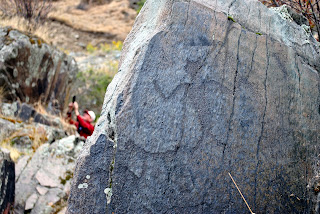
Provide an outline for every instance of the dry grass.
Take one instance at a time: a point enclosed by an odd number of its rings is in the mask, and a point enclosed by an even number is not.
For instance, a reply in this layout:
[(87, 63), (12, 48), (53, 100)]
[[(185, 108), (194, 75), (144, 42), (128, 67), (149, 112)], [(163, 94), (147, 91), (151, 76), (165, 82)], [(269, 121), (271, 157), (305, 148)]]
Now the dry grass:
[(1, 143), (0, 145), (1, 147), (6, 149), (10, 151), (10, 156), (13, 161), (16, 162), (23, 153), (21, 153), (18, 149), (14, 147), (9, 144), (5, 144)]
[[(65, 118), (61, 115), (60, 114), (59, 119), (62, 125), (64, 131), (65, 131), (70, 135), (74, 135), (76, 132), (76, 128), (75, 126), (68, 123)], [(42, 105), (40, 101), (34, 104), (34, 106), (35, 110), (39, 113), (43, 115), (45, 115), (52, 118), (52, 119), (57, 116), (52, 115), (46, 111), (46, 108)]]
[(22, 123), (22, 121), (16, 118), (15, 118), (4, 116), (1, 114), (0, 113), (0, 118), (6, 120), (7, 120), (13, 123)]
[(135, 10), (129, 8), (129, 1), (125, 0), (112, 1), (108, 4), (96, 5), (91, 7), (86, 10), (76, 9), (80, 2), (79, 0), (73, 1), (61, 1), (53, 2), (53, 8), (49, 15), (49, 19), (50, 18), (70, 26), (75, 29), (87, 32), (103, 33), (112, 37), (115, 35), (121, 40), (124, 40), (131, 29), (137, 14)]
[(50, 41), (49, 36), (50, 29), (48, 27), (46, 23), (45, 23), (41, 25), (37, 26), (37, 28), (34, 28), (28, 24), (26, 20), (20, 17), (16, 16), (14, 17), (1, 17), (0, 22), (0, 26), (9, 26), (22, 32), (27, 32), (31, 33), (37, 37), (41, 38), (44, 41)]
[(16, 138), (24, 137), (28, 137), (31, 139), (33, 152), (34, 152), (44, 143), (48, 140), (47, 137), (47, 133), (44, 127), (39, 126), (37, 127), (33, 125), (29, 125), (14, 132), (8, 137), (3, 140), (4, 141), (0, 142), (0, 146), (9, 150), (12, 160), (17, 161), (20, 156), (24, 154), (24, 153), (20, 151), (14, 146), (13, 141)]
[(73, 125), (68, 123), (64, 117), (62, 116), (60, 116), (60, 120), (64, 130), (69, 135), (75, 135), (77, 131), (76, 126)]
[(29, 138), (33, 141), (32, 146), (33, 150), (35, 151), (44, 143), (48, 140), (46, 131), (44, 127), (38, 126), (40, 127), (32, 127), (29, 133)]
[(26, 133), (22, 133), (21, 130), (18, 130), (10, 135), (10, 136), (3, 140), (0, 144), (1, 147), (4, 148), (8, 149), (10, 152), (10, 156), (13, 161), (16, 162), (18, 159), (23, 153), (21, 152), (16, 148), (12, 145), (12, 142), (14, 138), (18, 137), (27, 136)]
[(1, 105), (3, 101), (5, 96), (5, 91), (4, 87), (0, 87), (0, 103)]
[(41, 101), (37, 101), (39, 102), (34, 103), (34, 109), (39, 113), (43, 115), (49, 116), (53, 116), (49, 114), (46, 109), (42, 104)]

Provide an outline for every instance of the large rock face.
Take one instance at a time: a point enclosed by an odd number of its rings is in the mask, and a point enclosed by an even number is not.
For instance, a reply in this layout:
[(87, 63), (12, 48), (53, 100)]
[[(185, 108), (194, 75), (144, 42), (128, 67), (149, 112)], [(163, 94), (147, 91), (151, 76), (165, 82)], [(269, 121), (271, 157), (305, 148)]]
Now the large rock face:
[(19, 99), (20, 101), (33, 103), (40, 100), (46, 104), (50, 101), (57, 99), (62, 109), (66, 100), (69, 99), (69, 93), (72, 81), (75, 77), (77, 72), (77, 65), (73, 58), (67, 56), (62, 52), (55, 49), (44, 43), (40, 39), (25, 35), (18, 31), (8, 28), (0, 28), (0, 85), (6, 89), (6, 97), (10, 100), (15, 100)]
[[(88, 140), (78, 160), (67, 213), (248, 213), (248, 209), (227, 173), (231, 173), (255, 213), (309, 213), (318, 209), (319, 175), (319, 104), (319, 78), (320, 64), (319, 45), (299, 24), (284, 19), (276, 12), (267, 8), (256, 0), (193, 0), (189, 1), (167, 0), (148, 0), (126, 41), (118, 74), (108, 88), (102, 113), (93, 135)], [(81, 188), (87, 174), (91, 176), (86, 188)]]

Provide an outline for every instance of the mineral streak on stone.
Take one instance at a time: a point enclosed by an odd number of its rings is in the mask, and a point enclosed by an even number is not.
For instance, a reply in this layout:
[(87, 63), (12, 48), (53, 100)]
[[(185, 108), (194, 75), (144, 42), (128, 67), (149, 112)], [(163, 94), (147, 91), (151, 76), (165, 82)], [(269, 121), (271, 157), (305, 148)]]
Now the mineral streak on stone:
[[(106, 136), (102, 134), (98, 138), (96, 142), (93, 146), (89, 147), (85, 143), (83, 151), (82, 156), (78, 158), (76, 169), (86, 167), (86, 170), (75, 170), (80, 173), (73, 174), (77, 179), (73, 181), (73, 185), (71, 191), (68, 201), (69, 205), (67, 213), (106, 213), (107, 202), (107, 198), (104, 192), (106, 186), (110, 185), (109, 175), (110, 169), (110, 165), (113, 159), (113, 142), (109, 141)], [(86, 206), (79, 206), (79, 204), (86, 204)], [(88, 175), (95, 175), (91, 176), (88, 180)]]
[[(319, 124), (320, 120), (319, 103), (319, 81), (320, 59), (318, 43), (299, 25), (293, 21), (289, 22), (276, 13), (255, 0), (193, 0), (189, 1), (167, 0), (148, 0), (140, 13), (132, 30), (125, 42), (118, 73), (108, 87), (102, 112), (94, 133), (87, 141), (84, 149), (78, 160), (67, 213), (125, 213), (248, 213), (247, 208), (228, 175), (229, 171), (240, 187), (253, 211), (257, 213), (309, 213), (318, 208), (317, 199), (320, 170), (317, 165), (319, 152)], [(103, 189), (112, 188), (111, 203), (98, 203), (99, 199), (106, 198)], [(77, 189), (87, 174), (92, 175), (87, 189)], [(107, 146), (109, 141), (115, 143), (114, 160), (109, 159), (113, 149)], [(103, 141), (101, 136), (108, 136)], [(93, 179), (100, 182), (92, 183)]]
[(11, 159), (8, 151), (6, 150), (2, 150), (0, 147), (0, 213), (9, 213), (10, 208), (13, 207), (14, 200), (15, 184), (15, 167), (14, 163)]

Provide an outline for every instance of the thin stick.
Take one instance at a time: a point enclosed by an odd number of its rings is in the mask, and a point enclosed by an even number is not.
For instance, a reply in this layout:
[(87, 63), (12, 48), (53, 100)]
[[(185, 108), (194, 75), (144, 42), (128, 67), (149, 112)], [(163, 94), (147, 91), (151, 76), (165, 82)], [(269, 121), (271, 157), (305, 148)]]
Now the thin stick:
[(246, 204), (248, 208), (251, 213), (252, 214), (254, 214), (251, 209), (244, 197), (237, 185), (230, 173), (228, 173), (233, 182), (238, 190), (241, 196)]

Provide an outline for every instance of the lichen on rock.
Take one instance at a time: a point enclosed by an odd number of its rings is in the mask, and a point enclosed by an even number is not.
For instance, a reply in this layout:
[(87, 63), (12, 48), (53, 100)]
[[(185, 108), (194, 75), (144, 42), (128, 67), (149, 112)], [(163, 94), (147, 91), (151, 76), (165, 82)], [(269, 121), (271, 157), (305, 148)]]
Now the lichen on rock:
[[(67, 213), (184, 213), (247, 213), (247, 208), (227, 173), (232, 174), (255, 213), (308, 213), (317, 209), (317, 196), (306, 187), (306, 182), (313, 186), (312, 179), (320, 173), (316, 163), (319, 158), (319, 129), (320, 125), (319, 96), (320, 51), (317, 42), (298, 24), (284, 19), (255, 0), (195, 0), (191, 1), (167, 0), (148, 0), (144, 6), (125, 42), (118, 73), (108, 87), (102, 112), (94, 133), (88, 140), (78, 160), (68, 205)], [(87, 174), (93, 175), (85, 192), (77, 188)], [(110, 200), (105, 196), (112, 191)], [(237, 22), (229, 20), (229, 16)]]

